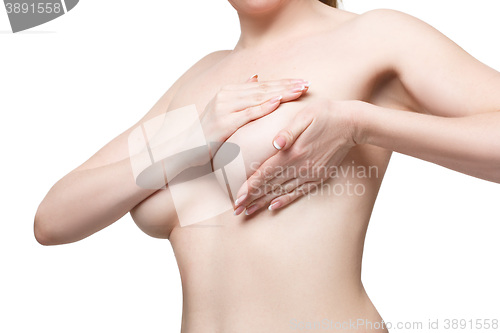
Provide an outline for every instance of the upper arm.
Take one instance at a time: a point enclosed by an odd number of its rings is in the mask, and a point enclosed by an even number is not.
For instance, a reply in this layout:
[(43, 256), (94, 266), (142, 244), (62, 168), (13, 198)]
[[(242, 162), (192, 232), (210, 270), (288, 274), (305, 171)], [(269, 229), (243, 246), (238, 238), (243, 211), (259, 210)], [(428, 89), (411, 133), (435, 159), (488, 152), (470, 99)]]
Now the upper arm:
[(431, 114), (443, 116), (463, 116), (500, 110), (500, 73), (477, 60), (456, 44), (436, 29), (420, 20), (406, 14), (391, 10), (377, 10), (366, 14), (368, 23), (378, 27), (371, 33), (376, 33), (388, 40), (384, 46), (390, 48), (382, 51), (388, 55), (394, 70), (406, 88), (421, 106)]
[(180, 86), (210, 66), (224, 55), (226, 51), (219, 51), (210, 54), (201, 59), (183, 74), (143, 117), (135, 124), (126, 130), (108, 143), (95, 154), (85, 162), (74, 170), (75, 171), (95, 168), (124, 160), (129, 158), (128, 141), (129, 134), (140, 124), (161, 114), (167, 112), (169, 106)]

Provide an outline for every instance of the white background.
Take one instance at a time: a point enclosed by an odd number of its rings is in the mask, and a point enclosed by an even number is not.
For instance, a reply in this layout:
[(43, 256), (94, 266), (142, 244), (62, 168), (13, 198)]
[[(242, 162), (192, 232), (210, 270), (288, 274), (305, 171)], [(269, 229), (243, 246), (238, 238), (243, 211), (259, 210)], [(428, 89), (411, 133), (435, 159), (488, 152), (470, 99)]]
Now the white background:
[[(139, 119), (183, 72), (202, 56), (214, 50), (232, 48), (238, 39), (239, 27), (236, 14), (226, 0), (154, 1), (82, 0), (79, 5), (63, 17), (24, 33), (11, 34), (6, 12), (0, 7), (0, 98), (1, 126), (0, 314), (0, 332), (178, 332), (180, 328), (182, 297), (179, 274), (169, 241), (149, 238), (138, 229), (128, 215), (110, 227), (78, 243), (45, 248), (35, 241), (32, 230), (36, 208), (50, 187), (59, 179), (90, 156), (103, 145)], [(395, 154), (391, 163), (374, 211), (365, 246), (363, 281), (368, 292), (384, 319), (389, 322), (453, 318), (475, 319), (500, 318), (499, 255), (500, 212), (499, 207), (500, 185), (476, 179), (419, 160)], [(500, 5), (499, 1), (417, 0), (378, 1), (345, 0), (345, 9), (360, 13), (376, 8), (393, 8), (414, 15), (435, 26), (477, 58), (500, 71)]]

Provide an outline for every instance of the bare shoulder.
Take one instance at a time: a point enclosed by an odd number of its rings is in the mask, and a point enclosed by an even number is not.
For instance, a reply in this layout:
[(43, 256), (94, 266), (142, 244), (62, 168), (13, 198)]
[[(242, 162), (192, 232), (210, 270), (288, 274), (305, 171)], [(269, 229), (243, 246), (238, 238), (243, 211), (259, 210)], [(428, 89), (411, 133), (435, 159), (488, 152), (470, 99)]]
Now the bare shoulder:
[(74, 170), (82, 170), (94, 168), (109, 164), (129, 158), (128, 145), (128, 137), (132, 130), (144, 122), (166, 112), (170, 104), (180, 87), (197, 75), (203, 71), (209, 68), (226, 56), (229, 51), (217, 51), (206, 55), (189, 68), (160, 98), (146, 114), (144, 114), (140, 120), (108, 143), (89, 159)]
[(363, 40), (375, 38), (377, 41), (381, 40), (388, 41), (400, 39), (413, 39), (421, 35), (425, 35), (429, 33), (440, 34), (437, 30), (423, 21), (413, 16), (397, 10), (389, 9), (379, 9), (371, 10), (362, 14), (353, 13), (345, 10), (334, 9), (330, 13), (336, 22), (335, 28), (344, 28), (349, 30), (349, 33), (355, 33), (356, 37), (363, 37)]
[(448, 38), (429, 24), (413, 16), (403, 12), (391, 9), (375, 9), (360, 15), (356, 18), (356, 24), (361, 29), (369, 36), (376, 39), (378, 41), (382, 40), (394, 50), (411, 45), (415, 46), (425, 42), (429, 47), (428, 43), (450, 42)]
[(183, 89), (179, 89), (188, 84), (198, 77), (204, 72), (208, 70), (224, 59), (232, 51), (228, 50), (218, 50), (220, 51), (215, 51), (208, 54), (203, 57), (194, 64), (180, 77), (176, 81), (166, 95), (169, 95), (169, 103), (175, 96), (178, 91)]
[(351, 20), (352, 22), (351, 28), (355, 31), (357, 38), (364, 41), (370, 49), (370, 53), (373, 57), (378, 59), (388, 67), (393, 69), (397, 72), (401, 71), (402, 67), (407, 66), (412, 58), (421, 62), (428, 58), (429, 49), (438, 53), (447, 54), (457, 52), (460, 48), (447, 37), (429, 24), (411, 15), (396, 10), (388, 9), (375, 9), (362, 14)]
[(366, 13), (356, 18), (358, 30), (357, 39), (361, 39), (368, 45), (365, 49), (370, 51), (370, 56), (395, 73), (406, 89), (415, 99), (421, 108), (430, 114), (444, 116), (463, 116), (498, 109), (498, 90), (500, 86), (500, 74), (474, 57), (438, 30), (427, 23), (415, 17), (395, 10), (383, 9), (378, 9)]
[(423, 21), (413, 16), (403, 12), (391, 9), (375, 9), (362, 14), (357, 17), (359, 22), (363, 24), (369, 24), (372, 28), (381, 29), (391, 29), (396, 28), (405, 30), (406, 29), (429, 27), (431, 27)]
[(208, 54), (195, 63), (192, 67), (187, 70), (186, 73), (178, 80), (182, 83), (187, 81), (194, 76), (198, 75), (202, 72), (208, 69), (216, 64), (226, 57), (231, 51), (229, 50), (220, 50)]
[(174, 98), (180, 88), (187, 83), (188, 83), (194, 78), (220, 61), (231, 51), (227, 50), (221, 50), (210, 53), (203, 57), (185, 71), (183, 75), (178, 78), (170, 88), (153, 107), (150, 112), (143, 117), (140, 121), (144, 121), (150, 118), (166, 111), (170, 103)]

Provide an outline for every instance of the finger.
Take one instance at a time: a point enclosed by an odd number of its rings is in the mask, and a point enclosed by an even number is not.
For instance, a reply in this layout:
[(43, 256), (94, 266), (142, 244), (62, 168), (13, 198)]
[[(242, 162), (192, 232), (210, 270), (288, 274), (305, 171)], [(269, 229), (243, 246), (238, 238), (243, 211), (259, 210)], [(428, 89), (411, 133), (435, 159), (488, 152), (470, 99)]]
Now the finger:
[(278, 150), (286, 150), (291, 147), (296, 140), (309, 126), (313, 120), (313, 116), (307, 110), (303, 110), (296, 115), (291, 124), (287, 127), (281, 130), (276, 136), (273, 141), (273, 146)]
[(288, 193), (293, 191), (300, 186), (306, 183), (321, 182), (322, 178), (310, 177), (315, 175), (313, 174), (297, 174), (295, 167), (286, 167), (286, 169), (272, 175), (264, 181), (257, 193), (247, 199), (246, 202), (249, 202), (249, 206), (255, 201), (260, 200), (255, 196), (260, 194), (262, 198), (264, 195), (274, 194), (275, 197), (280, 196), (285, 193)]
[(278, 194), (278, 195), (273, 192), (272, 192), (254, 201), (246, 208), (245, 213), (248, 216), (253, 214), (261, 209), (266, 207), (270, 201), (274, 199), (277, 197), (281, 197), (279, 196), (284, 194)]
[(242, 111), (235, 113), (234, 116), (237, 117), (237, 121), (236, 121), (238, 128), (246, 124), (251, 121), (255, 120), (269, 114), (274, 111), (278, 108), (281, 102), (283, 97), (281, 96), (274, 97), (262, 104), (256, 106), (250, 107)]
[[(298, 188), (304, 184), (304, 181), (300, 179), (294, 179), (290, 181), (278, 186), (279, 187), (274, 187), (272, 191), (270, 191), (264, 195), (250, 203), (246, 209), (245, 215), (250, 215), (259, 210), (265, 207), (271, 207), (269, 203), (278, 198), (282, 198), (286, 196), (291, 197), (294, 201), (292, 195)], [(301, 193), (298, 190), (297, 193)]]
[(292, 179), (288, 179), (284, 181), (280, 184), (276, 184), (272, 185), (273, 191), (276, 195), (277, 196), (292, 192), (300, 186), (302, 186), (304, 183), (309, 182), (305, 179), (299, 178), (296, 178)]
[[(246, 215), (249, 215), (258, 210), (268, 205), (274, 199), (282, 196), (290, 192), (291, 192), (299, 186), (299, 180), (293, 180), (282, 185), (268, 186), (264, 186), (265, 188), (270, 187), (270, 190), (263, 190), (264, 194), (250, 202), (246, 208)], [(243, 208), (245, 206), (240, 206), (239, 209)]]
[(222, 96), (222, 100), (228, 109), (233, 112), (243, 111), (249, 108), (260, 105), (276, 97), (281, 96), (282, 98), (281, 102), (289, 102), (297, 99), (303, 95), (308, 91), (308, 87), (302, 83), (285, 86), (276, 86), (264, 88), (257, 88), (240, 91), (223, 91), (222, 89), (218, 96)]
[(303, 94), (309, 89), (310, 85), (309, 81), (297, 80), (286, 81), (284, 84), (269, 84), (268, 82), (262, 81), (258, 82), (256, 86), (248, 89), (244, 89), (240, 92), (246, 97), (251, 98), (256, 101), (260, 101), (265, 100), (270, 96), (275, 96), (276, 94), (280, 94), (284, 96), (284, 101), (290, 101), (296, 99)]
[[(282, 185), (291, 179), (291, 178), (285, 170), (278, 170), (277, 172), (270, 177), (266, 179), (265, 183), (271, 190), (273, 187), (277, 187), (281, 185)], [(283, 165), (282, 169), (288, 167), (284, 166)]]
[(242, 186), (236, 194), (235, 208), (241, 206), (245, 206), (257, 198), (265, 194), (265, 188), (263, 188), (264, 183), (273, 178), (277, 174), (281, 172), (281, 165), (286, 165), (286, 160), (277, 155), (274, 155), (267, 160), (266, 160)]
[[(274, 197), (273, 198), (281, 196), (287, 193), (290, 193), (294, 191), (299, 187), (308, 182), (306, 179), (299, 178), (289, 179), (285, 180), (281, 183), (270, 184), (268, 183), (264, 184), (270, 189), (266, 192), (266, 196), (270, 195)], [(253, 201), (261, 200), (258, 198)]]
[(280, 196), (273, 199), (268, 207), (268, 210), (275, 211), (284, 207), (299, 198), (310, 193), (314, 190), (317, 191), (321, 184), (320, 182), (308, 182), (298, 187), (293, 191)]
[[(260, 81), (258, 80), (250, 80), (250, 78), (247, 82), (243, 83), (237, 83), (224, 85), (222, 88), (229, 91), (240, 91), (250, 89), (259, 88), (263, 89), (264, 88), (271, 88), (275, 86), (282, 87), (291, 85), (296, 84), (303, 84), (309, 87), (309, 81), (302, 79), (285, 79)], [(257, 77), (258, 79), (258, 74)]]
[[(247, 193), (244, 201), (238, 201), (237, 208), (243, 208), (244, 204), (250, 206), (257, 201), (261, 201), (261, 198), (271, 196), (274, 198), (282, 195), (285, 193), (291, 192), (304, 183), (308, 182), (308, 179), (302, 178), (295, 178), (295, 175), (290, 176), (283, 171), (278, 171), (278, 175), (269, 175), (257, 190), (247, 191)], [(248, 188), (257, 187), (259, 183), (250, 181), (252, 185), (244, 185)], [(245, 209), (237, 209), (236, 215), (240, 214)]]
[(246, 83), (254, 82), (258, 82), (258, 74), (255, 74), (247, 80)]
[[(295, 169), (293, 168), (286, 167), (286, 170), (279, 170), (268, 178), (265, 181), (261, 192), (267, 194), (271, 192), (280, 193), (289, 192), (293, 190), (298, 186), (310, 180), (303, 178), (297, 178), (297, 174), (294, 172), (288, 172)], [(285, 168), (284, 166), (279, 169)]]

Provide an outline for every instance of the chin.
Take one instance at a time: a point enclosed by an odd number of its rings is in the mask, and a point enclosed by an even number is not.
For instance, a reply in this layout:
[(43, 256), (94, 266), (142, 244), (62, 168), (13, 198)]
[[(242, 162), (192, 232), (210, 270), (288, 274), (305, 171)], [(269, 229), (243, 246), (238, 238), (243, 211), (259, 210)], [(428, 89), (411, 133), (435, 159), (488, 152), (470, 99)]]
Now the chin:
[(261, 14), (272, 11), (277, 8), (282, 4), (288, 1), (294, 1), (292, 0), (228, 0), (235, 9), (240, 13), (244, 13), (253, 15), (256, 14)]

